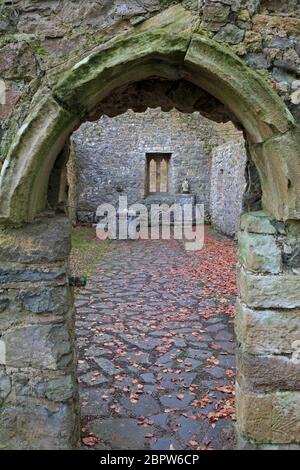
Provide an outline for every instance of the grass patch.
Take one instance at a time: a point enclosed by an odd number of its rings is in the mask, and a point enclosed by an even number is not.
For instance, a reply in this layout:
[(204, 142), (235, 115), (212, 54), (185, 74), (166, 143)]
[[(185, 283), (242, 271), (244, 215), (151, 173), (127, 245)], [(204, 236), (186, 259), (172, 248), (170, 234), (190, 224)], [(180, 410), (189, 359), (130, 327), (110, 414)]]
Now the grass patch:
[(73, 229), (72, 236), (72, 247), (70, 259), (70, 270), (72, 275), (77, 276), (86, 276), (88, 277), (92, 275), (107, 249), (110, 243), (110, 240), (102, 241), (97, 238), (95, 228), (85, 227), (77, 227)]

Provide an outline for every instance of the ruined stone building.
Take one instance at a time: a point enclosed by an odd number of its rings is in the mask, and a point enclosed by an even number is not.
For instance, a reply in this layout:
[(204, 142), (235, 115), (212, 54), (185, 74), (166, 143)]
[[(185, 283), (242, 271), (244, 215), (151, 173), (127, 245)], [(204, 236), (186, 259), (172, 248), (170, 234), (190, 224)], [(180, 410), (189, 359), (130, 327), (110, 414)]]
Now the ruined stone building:
[[(203, 204), (208, 219), (225, 233), (232, 235), (236, 233), (242, 208), (242, 202), (246, 184), (245, 175), (247, 158), (243, 136), (233, 125), (218, 125), (201, 116), (198, 112), (186, 115), (175, 110), (165, 113), (158, 109), (148, 110), (144, 113), (138, 114), (131, 111), (113, 118), (103, 117), (97, 122), (84, 124), (73, 134), (71, 167), (71, 185), (72, 198), (69, 202), (71, 212), (75, 208), (77, 222), (84, 224), (96, 223), (96, 209), (101, 204), (108, 203), (118, 207), (119, 196), (127, 196), (129, 205), (137, 202), (147, 204), (153, 202), (171, 204), (180, 196), (182, 180), (187, 179), (190, 187), (189, 192), (194, 198), (194, 203)], [(150, 165), (159, 162), (160, 168), (154, 168), (154, 176)]]

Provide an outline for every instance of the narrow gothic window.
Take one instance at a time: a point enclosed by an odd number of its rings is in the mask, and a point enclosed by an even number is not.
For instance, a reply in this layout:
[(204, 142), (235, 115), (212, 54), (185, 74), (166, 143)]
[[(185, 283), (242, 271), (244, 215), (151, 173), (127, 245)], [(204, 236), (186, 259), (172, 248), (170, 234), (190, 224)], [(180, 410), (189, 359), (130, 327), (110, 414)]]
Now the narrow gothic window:
[(171, 154), (167, 153), (147, 153), (146, 156), (147, 169), (146, 173), (147, 177), (146, 188), (148, 193), (164, 193), (168, 192), (169, 187), (168, 176), (169, 163)]

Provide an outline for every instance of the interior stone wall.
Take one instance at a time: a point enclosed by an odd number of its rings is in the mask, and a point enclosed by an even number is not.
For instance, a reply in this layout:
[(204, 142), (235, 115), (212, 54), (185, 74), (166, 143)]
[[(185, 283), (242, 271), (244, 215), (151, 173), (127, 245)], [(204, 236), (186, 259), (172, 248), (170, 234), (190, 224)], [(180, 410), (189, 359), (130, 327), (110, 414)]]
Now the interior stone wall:
[(210, 207), (212, 224), (217, 226), (223, 232), (230, 235), (236, 234), (239, 228), (240, 216), (243, 206), (243, 197), (246, 187), (245, 170), (247, 158), (244, 139), (235, 137), (235, 140), (229, 141), (218, 146), (213, 150), (212, 155), (211, 190), (211, 196)]
[(189, 180), (191, 191), (197, 198), (197, 202), (204, 203), (207, 210), (209, 205), (210, 155), (208, 144), (214, 137), (215, 133), (213, 125), (198, 113), (184, 114), (175, 110), (165, 113), (158, 109), (149, 109), (144, 113), (135, 113), (131, 111), (113, 118), (103, 117), (97, 122), (84, 124), (72, 135), (77, 158), (77, 164), (78, 184), (77, 189), (78, 199), (77, 208), (79, 220), (83, 222), (87, 212), (95, 212), (98, 206), (103, 203), (110, 203), (117, 207), (119, 196), (127, 196), (129, 205), (142, 200), (147, 196), (145, 184), (146, 153), (171, 153), (169, 168), (169, 193), (173, 195), (180, 192), (180, 184), (185, 177)]

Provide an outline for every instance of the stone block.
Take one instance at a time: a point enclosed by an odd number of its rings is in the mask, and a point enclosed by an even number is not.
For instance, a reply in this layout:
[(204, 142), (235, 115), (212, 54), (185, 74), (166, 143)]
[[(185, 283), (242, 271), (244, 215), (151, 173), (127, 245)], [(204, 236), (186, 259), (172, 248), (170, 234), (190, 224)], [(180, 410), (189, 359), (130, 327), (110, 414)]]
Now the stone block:
[(236, 44), (240, 43), (243, 39), (245, 34), (245, 31), (232, 24), (228, 24), (222, 28), (215, 36), (214, 39), (218, 41), (223, 42), (230, 44)]
[(300, 134), (298, 129), (294, 127), (290, 131), (267, 140), (264, 144), (252, 145), (250, 149), (251, 155), (259, 173), (263, 192), (263, 205), (265, 209), (277, 219), (285, 221), (292, 219), (300, 219), (299, 203), (300, 199), (300, 191), (298, 182), (299, 168)]
[(31, 224), (26, 225), (20, 228), (12, 229), (2, 229), (0, 232), (0, 258), (3, 263), (19, 263), (54, 262), (67, 259), (71, 248), (70, 237), (71, 226), (69, 220), (63, 216), (55, 216), (51, 217), (43, 217)]
[(65, 286), (58, 286), (54, 287), (41, 285), (35, 289), (31, 288), (23, 289), (19, 292), (18, 297), (22, 303), (23, 307), (30, 312), (38, 314), (46, 314), (63, 315), (67, 313), (70, 307), (71, 301), (69, 291), (69, 287)]
[(30, 282), (49, 281), (53, 281), (65, 278), (65, 271), (52, 271), (36, 269), (13, 269), (7, 268), (9, 269), (0, 269), (0, 284), (10, 284), (22, 282)]
[(254, 274), (241, 269), (238, 274), (238, 285), (241, 301), (251, 307), (262, 308), (277, 308), (292, 309), (300, 307), (300, 276), (293, 274), (287, 273), (276, 275), (269, 274), (263, 275)]
[(237, 425), (239, 430), (243, 436), (252, 441), (261, 442), (271, 442), (271, 436), (272, 408), (274, 395), (272, 394), (255, 393), (245, 389), (240, 388), (238, 382), (236, 385), (236, 405)]
[(275, 393), (275, 398), (273, 403), (272, 418), (272, 442), (277, 443), (300, 443), (300, 392), (286, 392)]
[(237, 302), (235, 325), (235, 329), (237, 340), (241, 345), (242, 350), (251, 354), (259, 354), (263, 355), (276, 354), (292, 354), (294, 350), (292, 345), (295, 341), (300, 339), (300, 309), (290, 310), (258, 310), (252, 309), (244, 304)]
[(268, 393), (261, 393), (253, 392), (243, 388), (237, 383), (236, 386), (236, 404), (238, 423), (238, 427), (242, 435), (248, 439), (257, 443), (282, 444), (296, 444), (300, 442), (300, 422), (299, 418), (300, 406), (300, 393), (287, 391)]
[(264, 234), (269, 234), (271, 235), (276, 234), (276, 229), (272, 224), (269, 217), (262, 211), (252, 212), (246, 213), (241, 216), (241, 229), (251, 233)]
[(4, 368), (1, 368), (0, 366), (0, 406), (2, 403), (7, 397), (10, 394), (11, 390), (11, 381), (10, 377), (6, 375)]
[(73, 403), (63, 404), (50, 404), (46, 405), (39, 403), (34, 404), (30, 404), (26, 407), (20, 406), (5, 406), (0, 411), (0, 449), (5, 450), (68, 450), (72, 448), (76, 445), (78, 438), (78, 430), (76, 416)]
[(260, 391), (267, 392), (282, 390), (294, 390), (300, 391), (300, 361), (293, 361), (293, 359), (283, 356), (273, 356), (275, 355), (261, 356), (255, 355), (243, 352), (239, 348), (237, 351), (237, 359), (238, 379), (239, 383), (250, 389), (260, 392)]
[(33, 325), (11, 329), (3, 335), (3, 339), (6, 345), (6, 365), (12, 367), (32, 367), (44, 369), (50, 369), (54, 370), (64, 368), (69, 365), (72, 359), (72, 347), (69, 330), (66, 324), (54, 324), (43, 324)]
[(12, 375), (12, 382), (13, 396), (11, 401), (15, 404), (28, 404), (34, 398), (38, 398), (50, 400), (54, 402), (65, 402), (76, 396), (77, 390), (77, 384), (70, 373), (66, 375), (61, 372), (43, 372), (43, 375), (38, 369), (28, 368), (24, 371), (14, 372)]
[(277, 244), (274, 236), (261, 234), (252, 234), (245, 232), (239, 232), (239, 259), (243, 267), (248, 270), (254, 272), (264, 272), (276, 274), (282, 272), (282, 256), (281, 251)]

